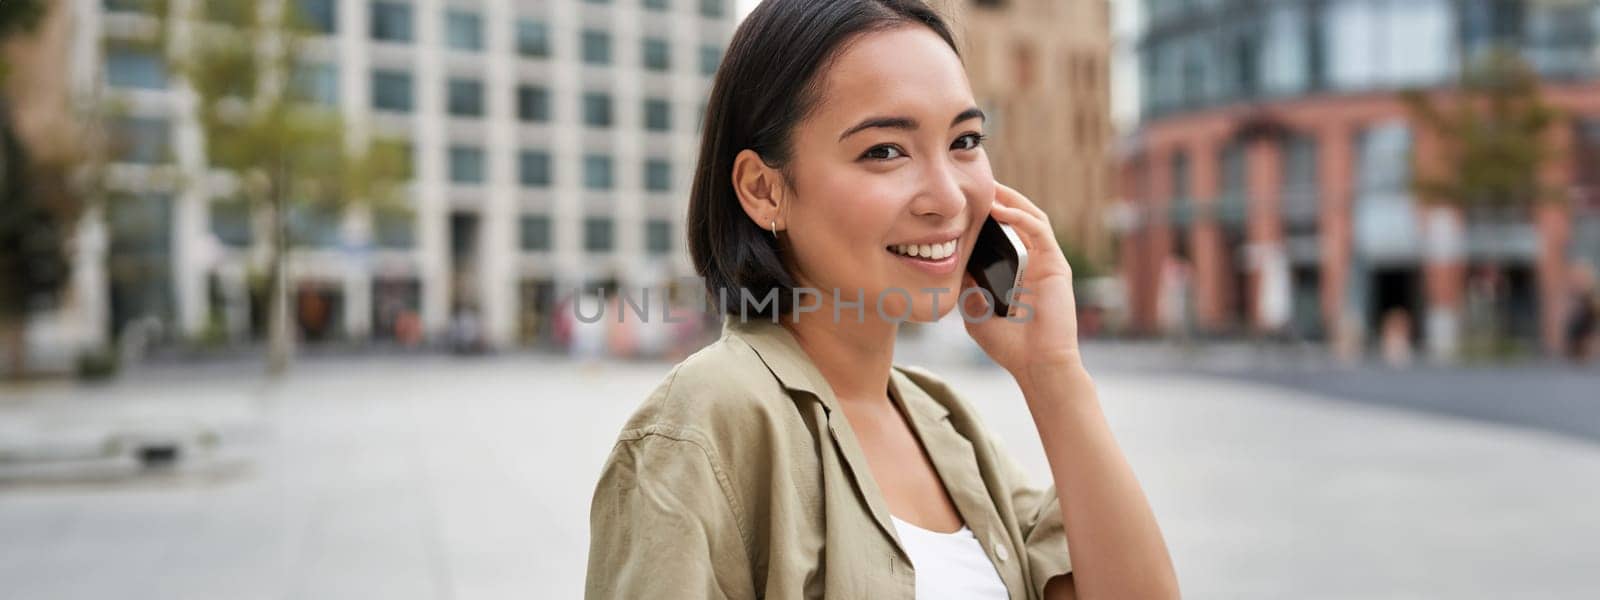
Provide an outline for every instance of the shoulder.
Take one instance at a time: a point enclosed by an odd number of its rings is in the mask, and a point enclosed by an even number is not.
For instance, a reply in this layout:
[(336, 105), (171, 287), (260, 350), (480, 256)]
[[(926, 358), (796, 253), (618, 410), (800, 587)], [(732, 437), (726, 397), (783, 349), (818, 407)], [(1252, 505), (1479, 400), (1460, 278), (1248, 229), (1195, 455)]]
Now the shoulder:
[(630, 416), (619, 435), (619, 443), (651, 436), (662, 436), (695, 443), (714, 455), (738, 444), (752, 432), (772, 431), (774, 424), (793, 412), (792, 404), (786, 392), (749, 344), (735, 336), (724, 336), (683, 359), (668, 372)]

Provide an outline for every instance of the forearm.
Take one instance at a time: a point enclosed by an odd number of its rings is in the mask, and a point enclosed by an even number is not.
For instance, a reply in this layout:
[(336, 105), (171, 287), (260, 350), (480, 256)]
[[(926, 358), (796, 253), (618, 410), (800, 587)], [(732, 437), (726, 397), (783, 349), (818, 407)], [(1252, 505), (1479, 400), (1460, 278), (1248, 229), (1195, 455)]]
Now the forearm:
[(1073, 566), (1073, 576), (1078, 598), (1178, 598), (1177, 582), (1165, 542), (1146, 498), (1106, 421), (1089, 374), (1079, 365), (1048, 368), (1040, 367), (1016, 375), (1035, 422), (1056, 485)]

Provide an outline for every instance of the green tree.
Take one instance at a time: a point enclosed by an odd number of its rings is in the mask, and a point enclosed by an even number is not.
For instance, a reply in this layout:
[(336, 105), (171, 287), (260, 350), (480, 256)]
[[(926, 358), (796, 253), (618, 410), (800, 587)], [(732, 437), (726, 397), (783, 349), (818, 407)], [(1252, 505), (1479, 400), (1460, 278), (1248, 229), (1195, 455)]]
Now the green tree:
[(1402, 99), (1421, 125), (1438, 136), (1445, 156), (1438, 172), (1417, 173), (1412, 183), (1418, 198), (1425, 203), (1459, 208), (1468, 219), (1492, 219), (1524, 214), (1538, 200), (1562, 200), (1561, 192), (1540, 183), (1540, 168), (1555, 156), (1543, 133), (1560, 118), (1557, 110), (1543, 102), (1538, 76), (1515, 51), (1503, 49), (1487, 53), (1482, 60), (1469, 66), (1449, 102), (1419, 90), (1402, 91)]
[[(1559, 111), (1542, 101), (1539, 76), (1514, 49), (1500, 48), (1465, 66), (1455, 93), (1436, 96), (1420, 90), (1402, 91), (1402, 100), (1419, 124), (1438, 138), (1443, 155), (1435, 170), (1414, 172), (1412, 188), (1419, 201), (1428, 206), (1444, 206), (1458, 211), (1465, 223), (1514, 223), (1526, 220), (1537, 203), (1565, 201), (1563, 190), (1543, 184), (1540, 171), (1558, 154), (1546, 141), (1544, 133), (1561, 119)], [(1496, 345), (1505, 339), (1506, 306), (1496, 307), (1485, 332), (1477, 333)], [(1486, 266), (1499, 280), (1499, 264)]]
[(208, 166), (232, 174), (238, 183), (239, 196), (252, 207), (264, 209), (272, 233), (266, 244), (268, 257), (268, 365), (270, 373), (282, 373), (291, 357), (293, 340), (288, 309), (289, 280), (287, 255), (294, 232), (291, 215), (299, 211), (342, 211), (349, 203), (398, 204), (405, 181), (410, 178), (408, 146), (397, 140), (376, 138), (363, 140), (352, 137), (336, 107), (320, 104), (304, 74), (310, 64), (303, 56), (307, 38), (315, 32), (297, 0), (263, 3), (246, 0), (153, 0), (150, 9), (159, 21), (158, 33), (146, 41), (166, 56), (170, 71), (194, 91), (196, 116), (202, 131)]
[[(59, 294), (69, 279), (70, 261), (68, 256), (70, 233), (79, 213), (79, 200), (69, 188), (69, 166), (54, 157), (31, 153), (14, 125), (14, 100), (0, 93), (0, 338), (10, 358), (8, 373), (21, 377), (27, 368), (26, 325), (35, 303)], [(31, 34), (38, 27), (49, 6), (44, 0), (15, 0), (0, 3), (0, 44)], [(13, 70), (9, 56), (0, 56), (0, 88)]]

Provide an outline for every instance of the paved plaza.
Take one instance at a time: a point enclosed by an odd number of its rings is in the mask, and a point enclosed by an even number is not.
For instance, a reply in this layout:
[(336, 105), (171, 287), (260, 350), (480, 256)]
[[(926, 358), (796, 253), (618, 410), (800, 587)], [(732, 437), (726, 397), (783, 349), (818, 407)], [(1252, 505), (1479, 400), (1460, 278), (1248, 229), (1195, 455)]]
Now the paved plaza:
[[(53, 469), (0, 468), (0, 599), (146, 598), (351, 598), (581, 598), (591, 488), (621, 422), (671, 366), (665, 363), (577, 362), (545, 356), (520, 355), (470, 359), (439, 357), (344, 358), (302, 362), (280, 383), (265, 382), (254, 364), (148, 368), (101, 388), (54, 384), (0, 389), (0, 436), (90, 440), (102, 429), (179, 425), (206, 431), (213, 442), (165, 471), (141, 474), (134, 463), (84, 461)], [(1592, 598), (1600, 568), (1600, 446), (1578, 438), (1379, 406), (1227, 379), (1139, 370), (1097, 372), (1102, 402), (1149, 495), (1171, 547), (1186, 598)], [(1001, 370), (953, 364), (933, 366), (984, 413), (988, 423), (1038, 478), (1047, 477), (1046, 465), (1020, 394)]]

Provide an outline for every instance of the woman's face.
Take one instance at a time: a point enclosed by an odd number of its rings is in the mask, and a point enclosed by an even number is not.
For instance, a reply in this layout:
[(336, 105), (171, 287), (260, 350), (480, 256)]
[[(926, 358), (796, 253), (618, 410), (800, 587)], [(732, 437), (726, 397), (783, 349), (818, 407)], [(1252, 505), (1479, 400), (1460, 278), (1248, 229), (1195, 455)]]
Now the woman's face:
[[(835, 288), (841, 301), (856, 301), (859, 288), (863, 293), (865, 319), (876, 319), (880, 298), (883, 314), (892, 320), (935, 321), (955, 306), (971, 245), (992, 204), (996, 188), (986, 152), (980, 143), (984, 125), (959, 58), (938, 35), (923, 26), (908, 26), (863, 35), (847, 46), (822, 76), (818, 106), (794, 131), (791, 170), (793, 199), (783, 210), (789, 267), (800, 285), (826, 295), (823, 306), (830, 306)], [(853, 306), (840, 312), (840, 319), (855, 319)], [(801, 297), (801, 304), (814, 305), (818, 300)]]

